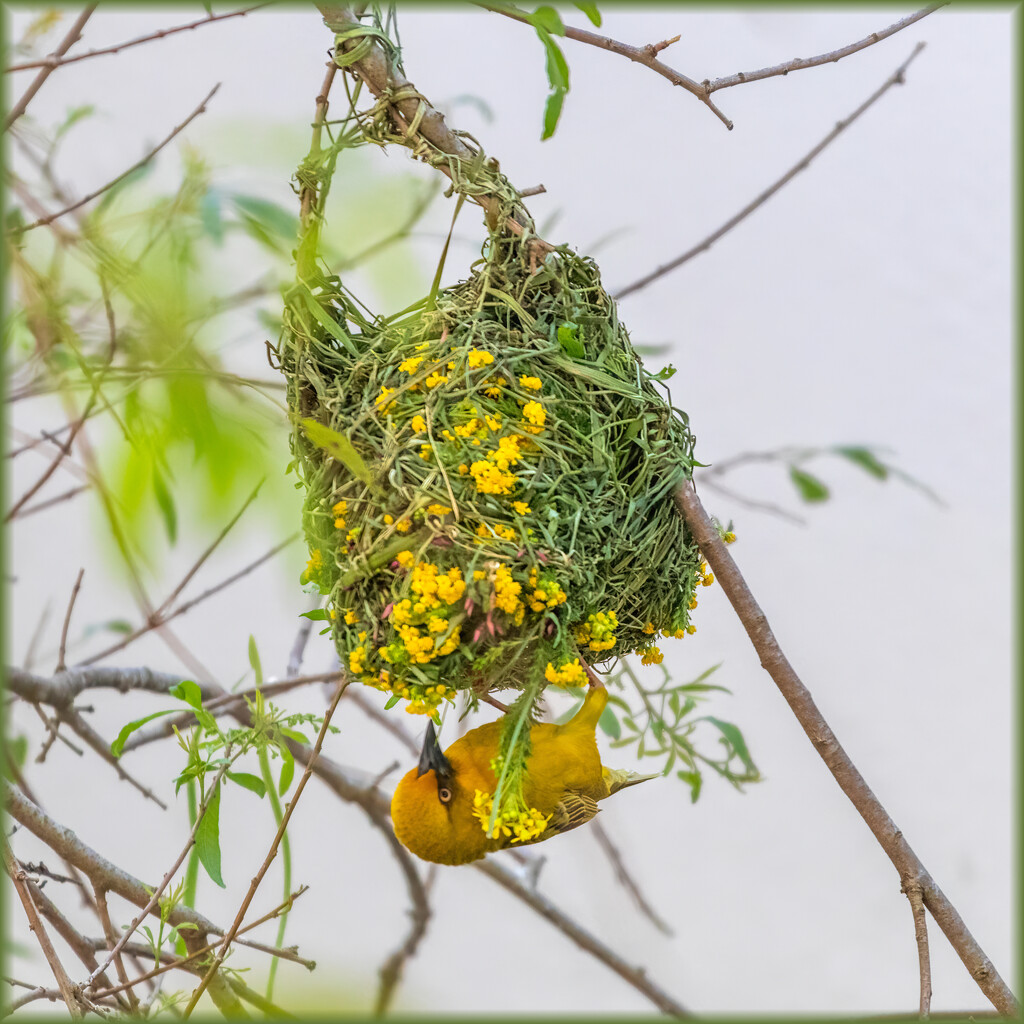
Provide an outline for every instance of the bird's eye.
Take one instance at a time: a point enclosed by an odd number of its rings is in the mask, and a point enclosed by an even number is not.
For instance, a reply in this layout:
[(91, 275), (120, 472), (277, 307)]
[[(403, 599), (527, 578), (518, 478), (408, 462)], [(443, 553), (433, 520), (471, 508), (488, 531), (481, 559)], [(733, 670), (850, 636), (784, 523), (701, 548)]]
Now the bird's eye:
[(438, 790), (438, 797), (441, 803), (448, 804), (452, 799), (452, 792), (450, 788), (446, 787), (440, 787)]

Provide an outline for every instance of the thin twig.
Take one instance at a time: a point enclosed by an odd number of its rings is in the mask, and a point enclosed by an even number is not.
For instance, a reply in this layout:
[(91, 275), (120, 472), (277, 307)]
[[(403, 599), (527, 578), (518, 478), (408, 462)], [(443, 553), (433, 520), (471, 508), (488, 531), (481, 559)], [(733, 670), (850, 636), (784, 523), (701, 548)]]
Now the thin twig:
[(109, 743), (93, 728), (75, 708), (69, 706), (58, 713), (60, 718), (90, 747), (104, 760), (113, 767), (118, 776), (138, 790), (142, 795), (151, 800), (166, 811), (168, 806), (148, 788), (137, 780), (123, 768), (119, 759), (112, 754)]
[(672, 929), (657, 913), (644, 896), (637, 883), (626, 867), (619, 850), (608, 835), (600, 821), (595, 819), (590, 825), (590, 832), (597, 840), (612, 866), (618, 881), (629, 893), (637, 907), (663, 934), (670, 936), (674, 934)]
[(15, 72), (37, 68), (48, 68), (52, 70), (65, 65), (100, 56), (120, 53), (123, 50), (215, 22), (242, 16), (269, 5), (269, 1), (244, 9), (217, 15), (211, 14), (194, 22), (158, 31), (114, 46), (91, 50), (85, 53), (70, 57), (53, 55), (43, 58), (11, 65), (4, 69), (5, 73)]
[(779, 645), (763, 613), (690, 483), (683, 484), (675, 492), (676, 505), (747, 633), (766, 671), (771, 676), (813, 745), (846, 796), (850, 799), (906, 884), (912, 878), (920, 887), (925, 904), (983, 992), (1000, 1012), (1011, 1017), (1020, 1013), (1017, 1000), (966, 926), (956, 909), (941, 891), (837, 739)]
[(705, 251), (762, 205), (801, 171), (807, 168), (813, 160), (890, 89), (895, 85), (904, 83), (904, 72), (926, 45), (920, 41), (907, 59), (885, 82), (878, 90), (846, 118), (836, 123), (835, 127), (796, 164), (751, 202), (712, 233), (678, 257), (614, 293), (612, 297), (618, 301), (641, 289)]
[(195, 836), (211, 802), (218, 793), (221, 780), (231, 764), (225, 764), (220, 769), (210, 785), (205, 797), (198, 809), (195, 821), (191, 829), (187, 840), (172, 866), (166, 873), (160, 884), (153, 892), (148, 902), (128, 926), (99, 969), (91, 973), (87, 984), (92, 985), (98, 976), (110, 966), (144, 919), (157, 905), (163, 892), (171, 881), (195, 843)]
[[(670, 67), (657, 59), (657, 50), (653, 45), (635, 46), (585, 30), (565, 25), (565, 37), (617, 54), (646, 67), (670, 81), (672, 85), (682, 87), (706, 105), (730, 131), (733, 127), (733, 122), (723, 114), (711, 99), (707, 89), (703, 85)], [(526, 24), (531, 24), (525, 14), (509, 7), (496, 7), (474, 0), (476, 6)]]
[(167, 597), (156, 610), (156, 616), (161, 616), (172, 604), (202, 566), (212, 554), (256, 498), (262, 486), (262, 479), (245, 500), (241, 508), (221, 530), (217, 536), (203, 552)]
[(60, 503), (71, 499), (89, 489), (89, 484), (79, 485), (52, 498), (46, 499), (29, 506), (22, 508), (16, 517), (22, 519)]
[(57, 982), (58, 988), (72, 1018), (81, 1018), (83, 1014), (73, 985), (58, 957), (38, 914), (27, 885), (25, 872), (17, 865), (5, 838), (0, 845), (5, 867), (15, 886), (29, 922), (29, 928), (33, 932)]
[(217, 83), (197, 107), (158, 144), (137, 162), (109, 182), (72, 204), (56, 212), (40, 218), (20, 230), (26, 232), (41, 226), (45, 226), (78, 209), (110, 189), (150, 161), (197, 117), (205, 112), (206, 106), (220, 87), (221, 83)]
[(207, 989), (223, 961), (229, 946), (240, 928), (246, 912), (259, 886), (275, 858), (282, 838), (299, 799), (320, 753), (332, 716), (348, 684), (348, 679), (339, 683), (333, 700), (326, 713), (316, 741), (293, 796), (287, 806), (279, 827), (264, 862), (255, 876), (230, 928), (224, 937), (217, 954), (200, 983), (194, 991), (190, 1000), (183, 1013), (185, 1019), (190, 1016), (203, 992)]
[(926, 919), (922, 887), (916, 879), (906, 879), (901, 889), (907, 896), (912, 910), (919, 965), (919, 1017), (926, 1020), (930, 1015), (932, 991), (930, 959)]
[(118, 938), (109, 914), (105, 890), (97, 887), (94, 891), (101, 925), (110, 950), (118, 950), (113, 955), (115, 969), (120, 982), (125, 990), (133, 1013), (137, 1013), (139, 1002), (132, 988), (123, 962), (122, 953), (124, 942), (118, 947)]
[(263, 555), (220, 583), (208, 589), (195, 598), (180, 605), (166, 614), (158, 617), (153, 612), (153, 618), (120, 641), (79, 663), (79, 667), (88, 666), (123, 649), (140, 637), (153, 630), (162, 627), (175, 618), (187, 612), (200, 603), (246, 576), (293, 542), (299, 536), (295, 533)]
[[(4, 123), (0, 133), (5, 133), (17, 119), (23, 115), (29, 104), (54, 69), (52, 66), (42, 68), (36, 76), (27, 90), (11, 109)], [(82, 30), (96, 8), (97, 4), (91, 4), (82, 11), (56, 49), (50, 56), (54, 58), (61, 58), (81, 37)]]
[(781, 506), (772, 503), (750, 498), (722, 485), (719, 481), (701, 473), (698, 478), (701, 485), (713, 490), (753, 511), (768, 513), (802, 526), (807, 526), (807, 520), (787, 510)]
[(34, 496), (47, 481), (70, 453), (72, 444), (86, 421), (95, 403), (96, 392), (95, 388), (86, 406), (85, 412), (76, 420), (66, 441), (60, 446), (60, 450), (40, 477), (28, 488), (4, 517), (4, 523), (11, 521), (30, 498)]
[(889, 37), (920, 20), (944, 6), (948, 6), (949, 0), (931, 5), (894, 23), (887, 28), (873, 33), (859, 41), (812, 58), (798, 58), (767, 68), (756, 71), (739, 73), (719, 78), (712, 81), (706, 79), (701, 83), (709, 94), (721, 89), (774, 77), (787, 75), (791, 72), (836, 62), (843, 58), (873, 45)]
[(57, 666), (55, 671), (59, 673), (65, 670), (65, 658), (68, 632), (72, 613), (85, 571), (83, 566), (79, 571), (71, 594), (61, 633)]

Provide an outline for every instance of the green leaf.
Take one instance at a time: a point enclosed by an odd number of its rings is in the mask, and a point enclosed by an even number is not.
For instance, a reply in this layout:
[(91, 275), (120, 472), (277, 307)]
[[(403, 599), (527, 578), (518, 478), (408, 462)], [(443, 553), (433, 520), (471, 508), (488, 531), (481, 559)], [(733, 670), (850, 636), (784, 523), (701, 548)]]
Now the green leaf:
[(562, 19), (556, 10), (552, 7), (545, 5), (536, 9), (530, 16), (530, 23), (536, 28), (540, 28), (549, 33), (560, 36), (565, 36), (565, 29)]
[(613, 710), (610, 706), (606, 706), (601, 715), (598, 721), (598, 725), (604, 733), (614, 739), (619, 739), (621, 735), (621, 726), (618, 719)]
[(543, 125), (542, 141), (553, 136), (559, 120), (565, 96), (566, 90), (562, 88), (555, 88), (549, 95), (545, 105)]
[(368, 485), (372, 482), (372, 474), (359, 454), (346, 437), (312, 418), (303, 418), (301, 422), (306, 436), (312, 444), (328, 453), (331, 457), (340, 462), (357, 478)]
[(602, 17), (596, 5), (596, 4), (584, 2), (575, 2), (574, 6), (584, 13), (595, 27), (600, 27), (602, 23)]
[(327, 610), (322, 608), (314, 609), (300, 614), (300, 617), (304, 617), (313, 621), (329, 620), (330, 616)]
[(691, 802), (696, 803), (699, 798), (702, 786), (702, 776), (700, 772), (694, 771), (679, 770), (676, 774), (681, 779), (689, 784), (691, 791)]
[(211, 797), (196, 832), (195, 843), (200, 862), (214, 883), (223, 888), (227, 888), (221, 876), (221, 852), (219, 842), (219, 813), (221, 792), (219, 784)]
[(396, 705), (397, 705), (401, 698), (397, 695), (392, 695), (388, 700), (384, 706), (384, 710), (389, 710)]
[(155, 719), (166, 715), (176, 713), (172, 710), (163, 710), (133, 721), (124, 726), (110, 746), (111, 752), (114, 757), (120, 757), (127, 739), (132, 733), (140, 728), (147, 723)]
[(76, 107), (70, 109), (61, 125), (57, 128), (54, 134), (54, 143), (58, 140), (72, 128), (79, 121), (91, 116), (95, 113), (95, 106), (90, 104)]
[(279, 748), (282, 758), (282, 766), (278, 786), (278, 791), (280, 795), (284, 796), (291, 784), (294, 777), (295, 765), (294, 757), (290, 749), (286, 744), (281, 744)]
[(583, 358), (585, 354), (584, 346), (577, 336), (578, 325), (572, 322), (566, 322), (557, 328), (557, 340), (566, 354), (573, 358)]
[(183, 680), (170, 688), (168, 692), (174, 697), (185, 702), (195, 709), (202, 709), (202, 698), (201, 689), (198, 684), (191, 680)]
[(14, 781), (14, 773), (12, 769), (20, 770), (26, 760), (28, 749), (28, 740), (26, 735), (22, 734), (13, 739), (9, 739), (4, 743), (0, 757), (3, 773), (10, 781)]
[(258, 197), (236, 194), (232, 198), (235, 206), (243, 214), (243, 219), (248, 225), (257, 229), (262, 236), (260, 240), (265, 241), (276, 249), (281, 248), (271, 239), (275, 237), (293, 246), (297, 243), (299, 230), (299, 220), (295, 214), (276, 203)]
[(889, 477), (889, 469), (877, 459), (870, 449), (863, 447), (837, 446), (833, 450), (838, 454), (850, 461), (878, 479), (885, 480)]
[(279, 726), (281, 734), (297, 742), (305, 744), (309, 742), (308, 738), (303, 734), (297, 730)]
[(199, 205), (199, 212), (200, 222), (205, 233), (219, 245), (224, 239), (224, 224), (222, 215), (221, 196), (219, 191), (211, 188), (207, 190), (200, 200)]
[(262, 779), (253, 774), (244, 772), (235, 772), (227, 771), (225, 774), (228, 779), (246, 789), (257, 794), (262, 799), (266, 794), (266, 787)]
[(663, 381), (671, 379), (677, 372), (676, 368), (671, 364), (669, 364), (656, 373), (650, 375), (652, 379)]
[(817, 478), (795, 466), (790, 466), (790, 478), (804, 501), (810, 503), (822, 502), (829, 498), (830, 492), (827, 486)]
[(255, 673), (255, 681), (257, 686), (262, 686), (263, 676), (259, 654), (256, 642), (254, 636), (250, 634), (248, 642), (248, 654), (249, 662)]
[(582, 706), (583, 700), (578, 700), (572, 707), (562, 714), (556, 717), (554, 721), (555, 725), (561, 725), (566, 723), (573, 718), (581, 706)]
[(177, 535), (177, 512), (173, 497), (155, 461), (152, 465), (152, 479), (154, 494), (163, 520), (165, 531), (172, 546), (176, 543)]
[(735, 725), (718, 719), (712, 716), (706, 716), (705, 720), (709, 722), (719, 729), (723, 736), (728, 747), (739, 757), (750, 774), (756, 776), (760, 774), (749, 753), (743, 736), (739, 728)]

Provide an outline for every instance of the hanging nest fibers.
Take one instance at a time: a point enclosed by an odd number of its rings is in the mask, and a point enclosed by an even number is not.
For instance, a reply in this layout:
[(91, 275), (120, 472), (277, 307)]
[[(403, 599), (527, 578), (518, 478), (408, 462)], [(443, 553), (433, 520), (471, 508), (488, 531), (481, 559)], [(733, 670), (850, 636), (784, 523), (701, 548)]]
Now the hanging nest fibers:
[(472, 700), (492, 690), (515, 688), (533, 703), (546, 686), (574, 687), (586, 683), (585, 668), (636, 652), (648, 663), (661, 661), (654, 634), (681, 637), (694, 630), (689, 618), (706, 566), (673, 505), (672, 490), (692, 471), (694, 440), (685, 414), (674, 408), (634, 351), (593, 261), (561, 247), (537, 266), (521, 239), (494, 232), (468, 279), (393, 317), (368, 319), (341, 290), (318, 296), (321, 315), (292, 330), (280, 352), (296, 426), (291, 442), (305, 492), (303, 524), (311, 555), (301, 581), (319, 586), (341, 660), (353, 678), (390, 694), (410, 712), (431, 714), (465, 690)]

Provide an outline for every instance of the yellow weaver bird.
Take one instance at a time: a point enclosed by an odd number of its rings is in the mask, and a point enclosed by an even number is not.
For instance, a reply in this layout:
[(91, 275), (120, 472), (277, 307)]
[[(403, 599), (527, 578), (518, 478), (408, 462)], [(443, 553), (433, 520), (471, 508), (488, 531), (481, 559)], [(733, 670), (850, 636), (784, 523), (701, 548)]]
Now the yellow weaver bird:
[(498, 818), (491, 833), (487, 831), (498, 779), (491, 765), (499, 752), (502, 722), (491, 722), (469, 731), (442, 754), (432, 723), (428, 724), (419, 766), (409, 771), (398, 784), (390, 806), (396, 836), (409, 850), (424, 860), (447, 865), (466, 864), (505, 847), (543, 841), (586, 823), (598, 813), (597, 802), (626, 787), (657, 777), (610, 769), (602, 765), (595, 738), (597, 723), (607, 703), (607, 691), (602, 687), (591, 688), (579, 712), (563, 726), (545, 723), (533, 725), (530, 732), (531, 748), (523, 784), (524, 808)]

